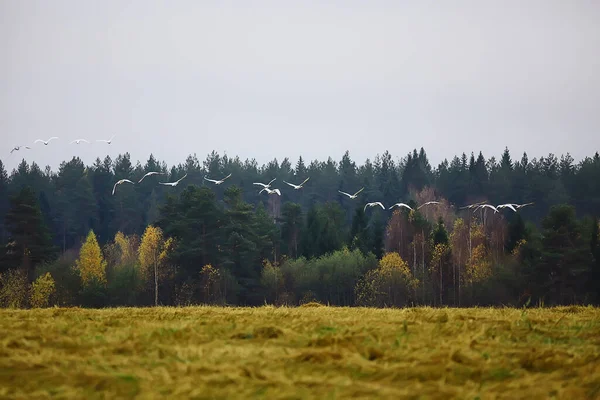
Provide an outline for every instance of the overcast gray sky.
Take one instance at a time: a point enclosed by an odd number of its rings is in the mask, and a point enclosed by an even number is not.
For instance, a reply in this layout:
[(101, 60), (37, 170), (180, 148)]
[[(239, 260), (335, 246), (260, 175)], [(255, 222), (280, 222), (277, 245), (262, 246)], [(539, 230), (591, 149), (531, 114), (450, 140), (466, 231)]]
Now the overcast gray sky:
[[(212, 149), (263, 163), (273, 158), (339, 159), (347, 148), (358, 163), (388, 150), (397, 158), (423, 145), (434, 165), (459, 153), (483, 150), (485, 157), (499, 156), (507, 145), (516, 159), (526, 150), (530, 157), (570, 152), (576, 160), (600, 150), (600, 1), (590, 0), (545, 0), (367, 1), (349, 0), (313, 1), (124, 1), (0, 0), (0, 156), (10, 171), (21, 158), (53, 167), (77, 154), (90, 164), (95, 158), (129, 151), (134, 159), (144, 162), (151, 153), (170, 164), (181, 162), (195, 152), (201, 161)], [(62, 140), (9, 156), (11, 147), (56, 135)], [(116, 135), (113, 145), (67, 145), (69, 140), (106, 138)]]

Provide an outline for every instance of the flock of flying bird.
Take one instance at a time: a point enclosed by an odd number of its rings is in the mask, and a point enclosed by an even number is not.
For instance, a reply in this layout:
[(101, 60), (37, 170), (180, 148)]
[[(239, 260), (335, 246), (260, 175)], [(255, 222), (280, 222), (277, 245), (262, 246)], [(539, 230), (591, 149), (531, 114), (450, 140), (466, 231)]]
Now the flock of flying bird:
[[(46, 147), (52, 140), (58, 140), (58, 137), (52, 137), (47, 140), (40, 139), (34, 140), (34, 144), (39, 143), (43, 143)], [(10, 152), (11, 154), (15, 151), (19, 151), (22, 149), (31, 149), (31, 146), (22, 145), (14, 146)], [(75, 139), (68, 144), (75, 144), (86, 143), (90, 144), (91, 142), (85, 139)], [(113, 135), (110, 139), (106, 140), (107, 139), (103, 139), (95, 140), (98, 142), (102, 142), (106, 143), (110, 145), (114, 139), (115, 135)]]
[[(487, 209), (493, 210), (494, 214), (506, 208), (516, 212), (521, 208), (534, 204), (532, 203), (519, 204), (513, 203), (508, 203), (495, 206), (483, 202), (469, 205), (460, 209), (469, 209), (474, 212), (478, 210), (488, 211)], [(273, 178), (268, 184), (258, 182), (254, 182), (253, 185), (262, 186), (259, 194), (266, 191), (268, 195), (275, 194), (281, 196), (281, 192), (278, 188), (272, 189), (271, 185), (277, 178)], [(211, 179), (204, 177), (203, 179), (216, 185), (224, 183), (232, 174), (230, 174), (219, 180)], [(302, 189), (304, 185), (311, 178), (309, 177), (298, 185), (284, 181), (283, 182), (296, 190)], [(112, 194), (114, 196), (117, 186), (125, 183), (134, 184), (136, 183), (128, 179), (120, 179), (113, 186)], [(364, 190), (364, 187), (352, 194), (337, 190), (338, 192), (353, 200)], [(159, 182), (160, 185), (175, 187), (185, 178), (187, 177), (187, 173), (176, 182)], [(364, 207), (364, 212), (368, 208), (378, 206), (385, 210), (385, 206), (380, 202), (367, 202)], [(165, 175), (165, 172), (152, 171), (145, 174), (137, 183), (139, 184), (147, 177), (155, 175)], [(413, 210), (408, 204), (400, 202), (389, 207), (390, 210), (395, 207)], [(57, 137), (52, 137), (47, 140), (37, 139), (34, 143), (42, 143), (47, 146), (53, 140), (60, 139)], [(424, 206), (441, 204), (437, 201), (429, 201), (416, 208), (418, 210)], [(70, 144), (90, 143), (87, 139), (74, 139)], [(23, 149), (32, 149), (28, 146), (15, 146), (10, 153)], [(115, 136), (113, 135), (109, 140), (101, 139), (95, 141), (111, 144)]]

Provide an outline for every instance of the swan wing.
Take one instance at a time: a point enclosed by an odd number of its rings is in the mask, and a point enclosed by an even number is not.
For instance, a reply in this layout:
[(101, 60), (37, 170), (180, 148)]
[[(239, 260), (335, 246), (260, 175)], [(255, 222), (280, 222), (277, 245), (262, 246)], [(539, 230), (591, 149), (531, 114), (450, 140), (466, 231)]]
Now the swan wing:
[(178, 183), (183, 180), (183, 179), (187, 177), (187, 172), (185, 175), (175, 182)]
[(356, 192), (353, 196), (356, 196), (364, 190), (364, 187), (362, 188)]

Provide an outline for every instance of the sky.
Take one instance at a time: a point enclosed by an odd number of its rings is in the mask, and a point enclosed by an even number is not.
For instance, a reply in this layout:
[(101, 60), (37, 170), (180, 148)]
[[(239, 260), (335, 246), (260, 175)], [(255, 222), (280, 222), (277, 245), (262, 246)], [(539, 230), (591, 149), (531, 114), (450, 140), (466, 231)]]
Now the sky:
[[(22, 159), (53, 168), (77, 155), (90, 165), (96, 159), (128, 152), (143, 164), (151, 153), (170, 165), (182, 162), (194, 152), (201, 161), (212, 151), (264, 163), (289, 157), (294, 164), (300, 154), (307, 160), (340, 160), (346, 149), (358, 164), (388, 150), (395, 159), (423, 146), (434, 166), (447, 157), (474, 152), (499, 158), (506, 145), (517, 160), (525, 150), (530, 158), (569, 152), (578, 161), (600, 149), (600, 2), (593, 0), (457, 0), (449, 2), (414, 0), (193, 1), (110, 0), (96, 1), (0, 0), (0, 158), (10, 172)], [(45, 146), (32, 142), (53, 136), (61, 138)], [(32, 149), (9, 153), (16, 145), (31, 145)], [(116, 135), (111, 146), (94, 141)], [(78, 138), (89, 139), (93, 144), (68, 144)]]

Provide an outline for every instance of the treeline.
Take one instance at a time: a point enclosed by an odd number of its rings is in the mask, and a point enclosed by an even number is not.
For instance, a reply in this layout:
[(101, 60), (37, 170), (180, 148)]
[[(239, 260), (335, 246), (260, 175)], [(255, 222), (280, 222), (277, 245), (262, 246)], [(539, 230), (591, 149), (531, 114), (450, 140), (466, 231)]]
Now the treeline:
[[(444, 305), (518, 305), (527, 302), (550, 304), (595, 303), (600, 301), (600, 248), (598, 244), (598, 215), (600, 211), (600, 158), (598, 153), (575, 164), (570, 155), (529, 160), (526, 154), (514, 162), (507, 148), (499, 159), (462, 155), (432, 168), (423, 148), (395, 161), (388, 152), (358, 166), (346, 152), (340, 161), (311, 161), (307, 166), (301, 157), (294, 166), (287, 158), (260, 166), (253, 160), (242, 161), (212, 152), (202, 164), (192, 155), (182, 164), (170, 167), (151, 156), (146, 163), (133, 165), (128, 154), (102, 159), (87, 167), (78, 157), (61, 164), (58, 172), (24, 161), (9, 175), (0, 161), (0, 240), (3, 248), (0, 264), (0, 303), (6, 306), (41, 306), (51, 304), (95, 306), (216, 303), (221, 304), (297, 304), (311, 300), (340, 305), (398, 306), (411, 304)], [(464, 205), (485, 200), (491, 204), (533, 202), (534, 206), (498, 213), (460, 209)], [(147, 178), (140, 184), (119, 186), (112, 196), (113, 185), (121, 178), (137, 181), (149, 171), (161, 171), (165, 182), (188, 176), (177, 188), (158, 185), (156, 177)], [(415, 210), (362, 209), (367, 201), (380, 201), (388, 207), (401, 200), (411, 205)], [(275, 177), (282, 196), (261, 194), (253, 182), (268, 182)], [(203, 180), (204, 176), (218, 179), (232, 173), (231, 178), (218, 187)], [(354, 192), (362, 187), (366, 189), (353, 201), (337, 191)], [(299, 183), (310, 177), (303, 189), (294, 190), (282, 182)], [(441, 202), (416, 210), (417, 206), (433, 200)], [(156, 239), (150, 247), (148, 232)]]

